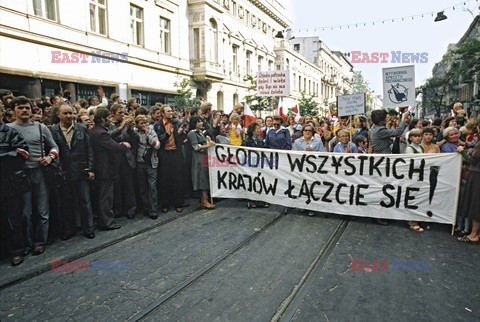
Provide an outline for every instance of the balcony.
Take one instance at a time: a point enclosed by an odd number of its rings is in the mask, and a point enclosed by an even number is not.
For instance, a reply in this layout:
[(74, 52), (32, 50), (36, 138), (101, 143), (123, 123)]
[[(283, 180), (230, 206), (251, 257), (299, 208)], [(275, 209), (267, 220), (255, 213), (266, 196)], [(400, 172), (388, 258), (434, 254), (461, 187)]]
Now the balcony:
[(209, 61), (201, 60), (190, 60), (191, 68), (193, 72), (193, 77), (201, 81), (212, 81), (212, 82), (224, 80), (226, 76), (225, 74), (226, 72), (222, 64)]

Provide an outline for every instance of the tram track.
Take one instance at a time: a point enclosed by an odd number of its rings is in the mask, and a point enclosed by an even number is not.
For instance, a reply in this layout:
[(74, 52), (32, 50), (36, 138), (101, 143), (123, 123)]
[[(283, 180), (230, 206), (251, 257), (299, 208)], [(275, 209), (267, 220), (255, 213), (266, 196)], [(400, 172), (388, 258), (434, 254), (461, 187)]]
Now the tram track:
[[(110, 241), (76, 254), (73, 256), (66, 256), (61, 260), (70, 262), (81, 258), (87, 256), (94, 254), (107, 248), (120, 243), (124, 241), (155, 229), (180, 219), (189, 215), (194, 211), (201, 210), (199, 208), (192, 211), (184, 212), (181, 214), (161, 221), (152, 226), (149, 226), (135, 231)], [(0, 291), (20, 283), (24, 282), (40, 275), (47, 272), (51, 271), (52, 267), (50, 263), (46, 263), (40, 267), (35, 271), (22, 276), (17, 279), (1, 284), (0, 285)]]
[(130, 322), (142, 321), (154, 313), (166, 302), (174, 298), (180, 293), (197, 282), (201, 277), (207, 274), (228, 259), (248, 245), (268, 229), (285, 217), (287, 213), (282, 212), (260, 228), (251, 235), (233, 247), (223, 255), (184, 281), (174, 288), (169, 291), (150, 305), (135, 315), (128, 320)]
[(291, 321), (306, 295), (312, 287), (315, 281), (320, 274), (326, 262), (333, 251), (338, 241), (344, 233), (350, 220), (346, 219), (342, 220), (330, 236), (325, 246), (320, 251), (309, 267), (300, 281), (279, 307), (276, 314), (272, 317), (271, 321)]

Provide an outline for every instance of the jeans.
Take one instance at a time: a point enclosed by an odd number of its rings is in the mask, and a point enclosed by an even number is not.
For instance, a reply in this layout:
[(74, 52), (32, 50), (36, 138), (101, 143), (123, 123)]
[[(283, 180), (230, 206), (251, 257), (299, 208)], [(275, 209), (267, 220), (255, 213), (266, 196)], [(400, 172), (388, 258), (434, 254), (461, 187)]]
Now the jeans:
[(150, 216), (156, 216), (158, 211), (157, 182), (157, 169), (152, 168), (150, 165), (146, 164), (138, 163), (137, 166), (137, 174), (138, 184), (143, 205), (144, 212)]
[(31, 248), (39, 246), (45, 246), (47, 240), (49, 221), (49, 204), (48, 189), (46, 185), (42, 171), (40, 168), (34, 168), (25, 170), (31, 181), (31, 190), (23, 194), (23, 217), (25, 222), (26, 232), (26, 245)]

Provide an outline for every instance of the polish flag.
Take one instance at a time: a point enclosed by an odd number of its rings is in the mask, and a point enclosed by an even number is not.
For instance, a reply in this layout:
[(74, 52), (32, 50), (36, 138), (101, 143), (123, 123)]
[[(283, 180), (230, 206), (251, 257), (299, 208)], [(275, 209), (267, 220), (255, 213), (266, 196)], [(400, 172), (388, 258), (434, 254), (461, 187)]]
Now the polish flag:
[(255, 122), (256, 122), (256, 117), (253, 113), (248, 104), (245, 101), (244, 106), (244, 128), (246, 128), (251, 124)]
[(298, 103), (297, 103), (294, 108), (294, 109), (293, 113), (297, 116), (301, 116), (299, 108)]
[(285, 123), (286, 121), (286, 117), (283, 112), (283, 101), (281, 97), (280, 96), (279, 101), (277, 107), (277, 109), (275, 111), (275, 115), (277, 115), (281, 116)]

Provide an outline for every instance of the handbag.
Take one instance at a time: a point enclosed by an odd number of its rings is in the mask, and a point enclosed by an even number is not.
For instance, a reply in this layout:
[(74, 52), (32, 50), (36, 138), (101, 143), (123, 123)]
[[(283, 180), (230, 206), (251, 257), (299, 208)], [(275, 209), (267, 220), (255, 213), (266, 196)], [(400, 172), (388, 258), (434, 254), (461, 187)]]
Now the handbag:
[[(47, 166), (41, 167), (44, 177), (45, 181), (48, 186), (52, 188), (58, 188), (67, 185), (67, 176), (65, 171), (63, 171), (61, 166), (59, 162), (54, 160)], [(40, 139), (41, 157), (45, 157), (44, 142), (41, 124), (37, 124), (39, 125)]]

